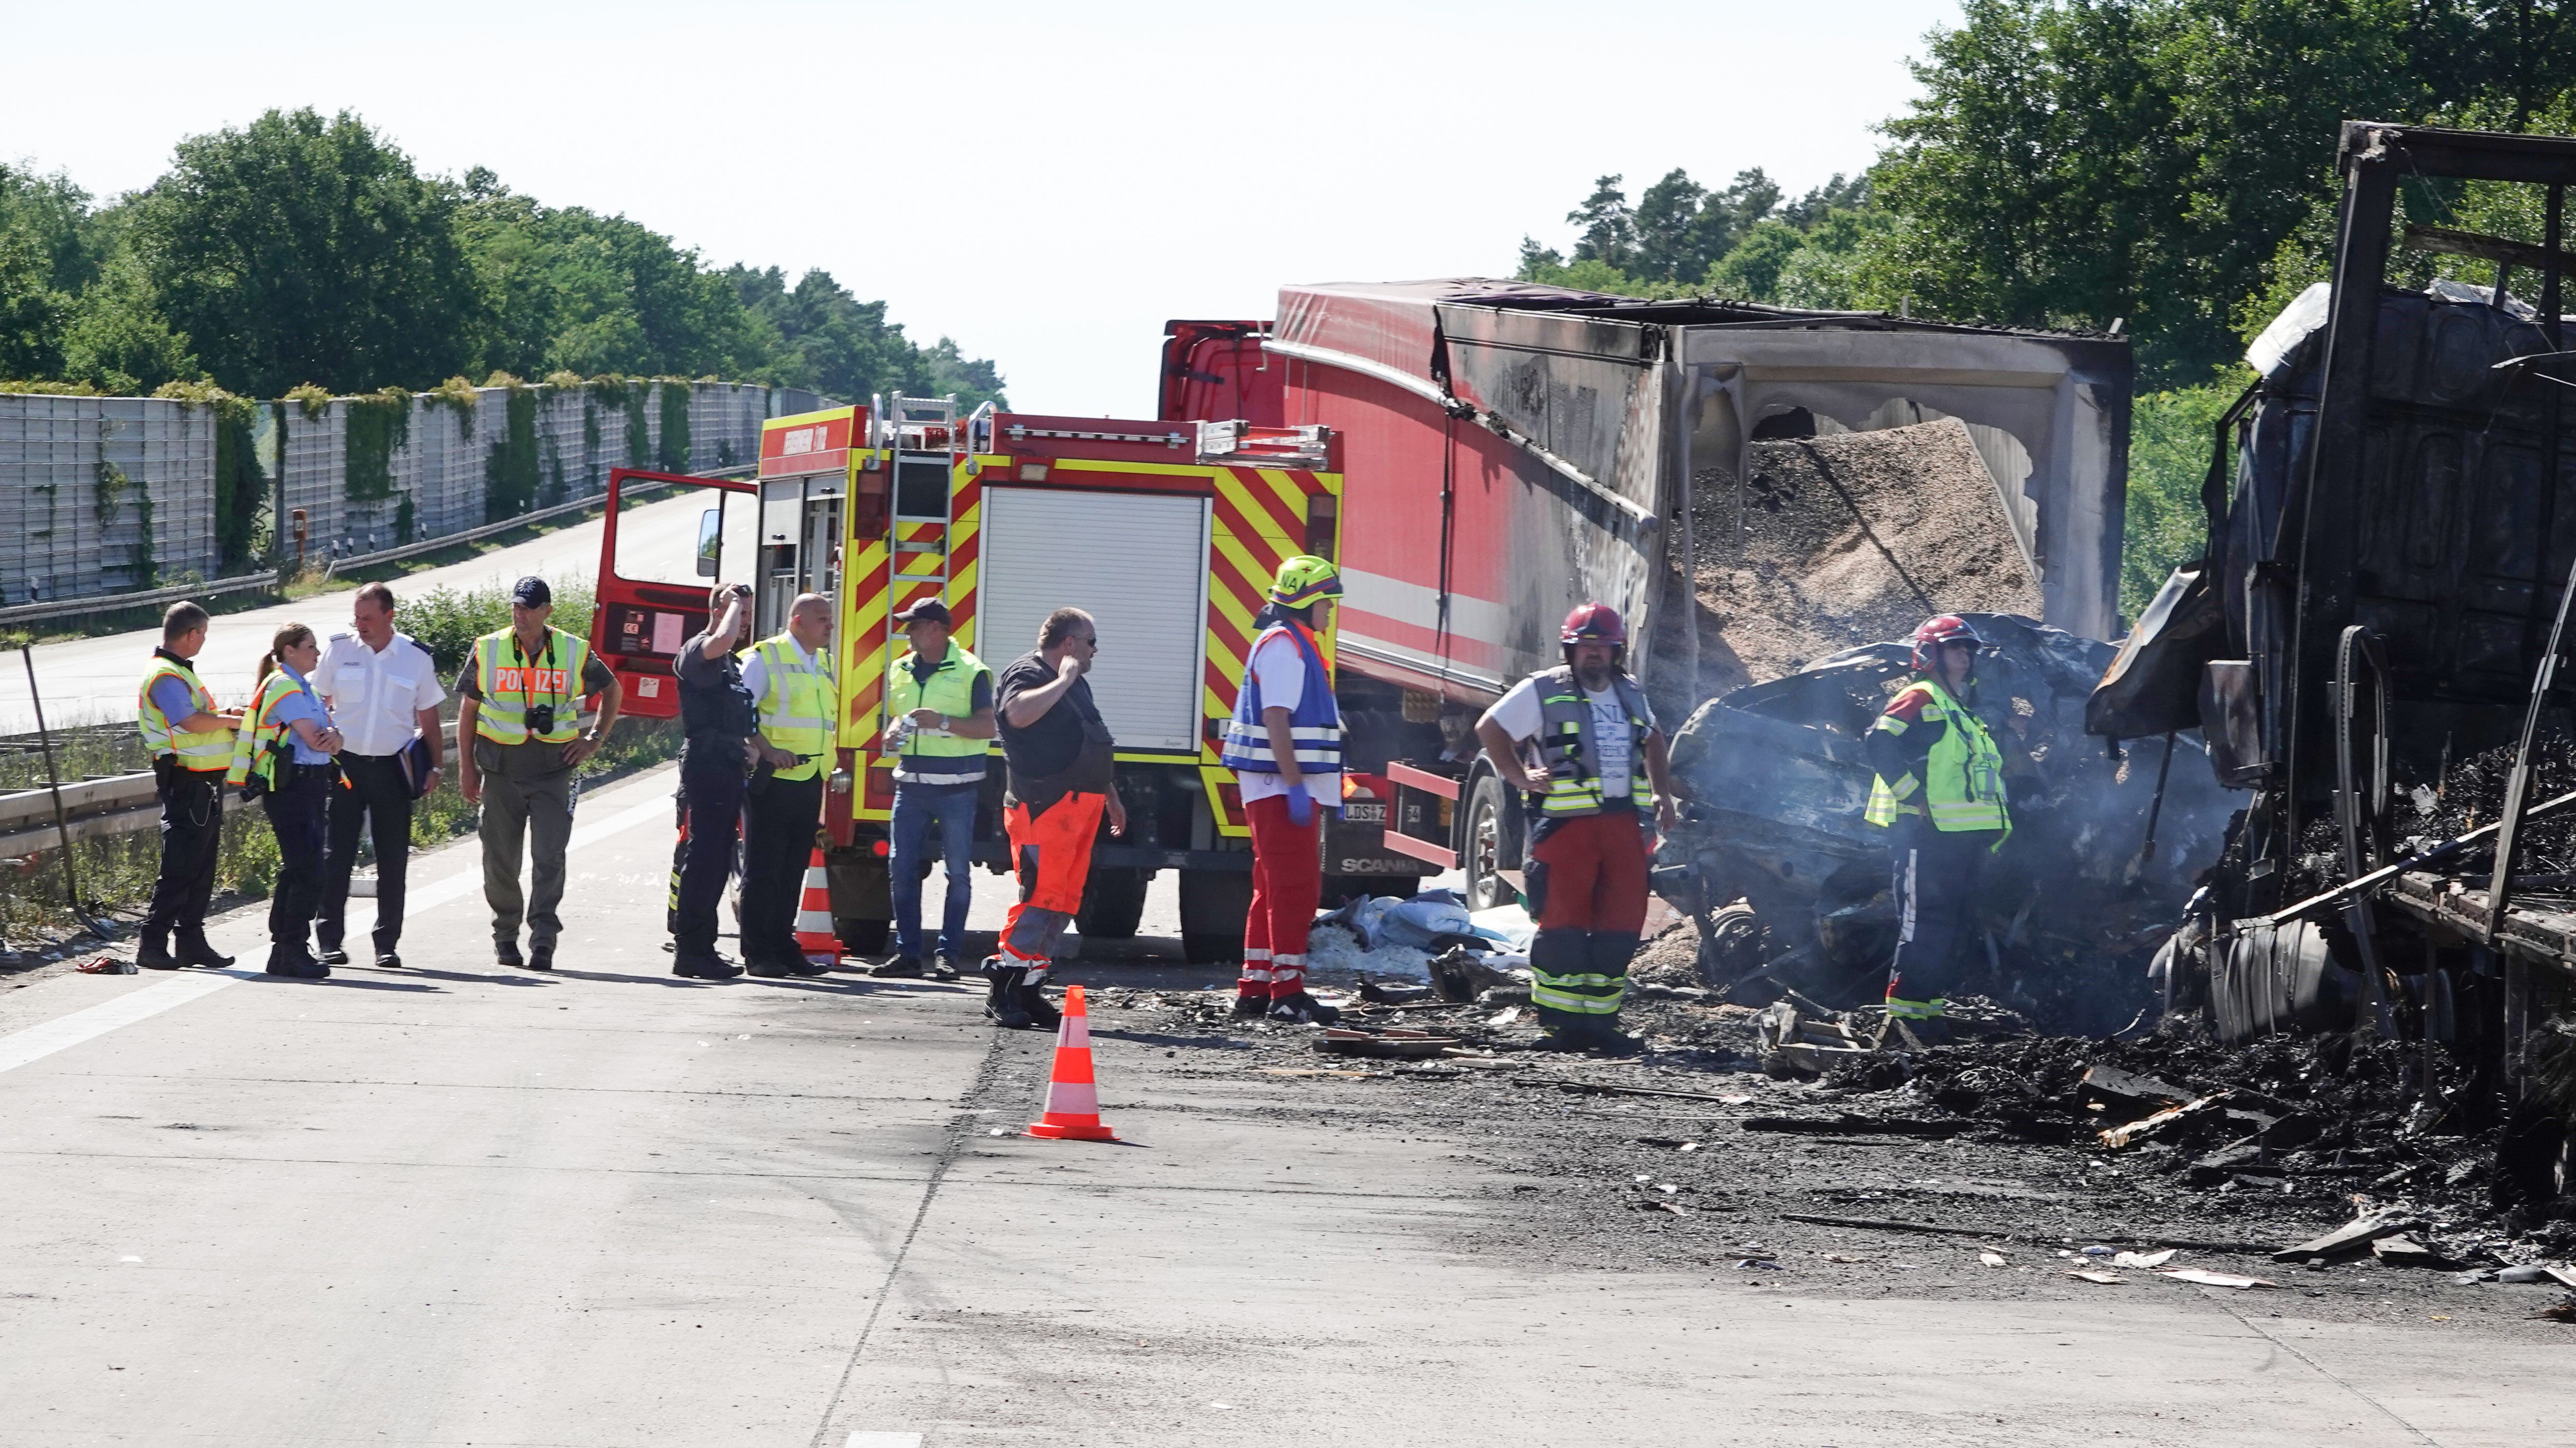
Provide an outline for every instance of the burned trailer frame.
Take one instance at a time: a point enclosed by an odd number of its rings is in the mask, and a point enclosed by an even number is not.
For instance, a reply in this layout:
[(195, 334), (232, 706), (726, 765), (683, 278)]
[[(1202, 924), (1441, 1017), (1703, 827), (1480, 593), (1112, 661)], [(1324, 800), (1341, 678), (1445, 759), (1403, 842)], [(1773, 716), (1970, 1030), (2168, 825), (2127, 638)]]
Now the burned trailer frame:
[(2126, 339), (1944, 324), (1895, 314), (1792, 309), (1716, 299), (1650, 301), (1479, 277), (1395, 283), (1323, 283), (1283, 287), (1278, 318), (1265, 335), (1206, 322), (1173, 323), (1164, 358), (1166, 408), (1188, 408), (1199, 391), (1256, 396), (1263, 364), (1283, 370), (1280, 423), (1329, 426), (1346, 444), (1341, 671), (1346, 712), (1391, 721), (1382, 738), (1356, 725), (1346, 748), (1386, 762), (1391, 847), (1440, 869), (1465, 866), (1474, 898), (1491, 898), (1483, 882), (1518, 862), (1519, 806), (1473, 749), (1472, 719), (1520, 678), (1560, 662), (1559, 622), (1576, 602), (1608, 601), (1629, 620), (1632, 665), (1654, 693), (1704, 700), (1695, 565), (1737, 544), (1698, 536), (1694, 488), (1709, 469), (1735, 477), (1738, 529), (1749, 448), (1791, 418), (1806, 428), (1857, 432), (1956, 418), (1966, 426), (2042, 588), (2047, 622), (2081, 635), (2114, 633), (2132, 364)]
[[(2576, 140), (2347, 121), (2337, 151), (2342, 190), (2331, 280), (2291, 307), (2255, 345), (2253, 406), (2230, 412), (2234, 466), (2212, 472), (2210, 553), (2167, 589), (2212, 588), (2224, 621), (2196, 651), (2196, 705), (2223, 782), (2255, 792), (2212, 876), (2203, 918), (2176, 941), (2199, 956), (2222, 1037), (2354, 1025), (2450, 1042), (2511, 1076), (2532, 1010), (2576, 985), (2576, 920), (2562, 903), (2524, 907), (2513, 901), (2515, 839), (2529, 795), (2532, 742), (2555, 697), (2576, 548), (2576, 477), (2563, 443), (2563, 203), (2576, 174)], [(2397, 868), (2396, 788), (2405, 776), (2431, 781), (2458, 758), (2514, 747), (2492, 868), (2467, 879), (2438, 860)], [(2398, 223), (2401, 184), (2510, 182), (2544, 188), (2542, 245)], [(2389, 285), (2399, 250), (2478, 258), (2497, 264), (2491, 289), (2440, 280), (2421, 291)], [(2512, 276), (2537, 272), (2536, 311), (2513, 299)], [(2309, 887), (2336, 877), (2368, 885), (2312, 894)]]

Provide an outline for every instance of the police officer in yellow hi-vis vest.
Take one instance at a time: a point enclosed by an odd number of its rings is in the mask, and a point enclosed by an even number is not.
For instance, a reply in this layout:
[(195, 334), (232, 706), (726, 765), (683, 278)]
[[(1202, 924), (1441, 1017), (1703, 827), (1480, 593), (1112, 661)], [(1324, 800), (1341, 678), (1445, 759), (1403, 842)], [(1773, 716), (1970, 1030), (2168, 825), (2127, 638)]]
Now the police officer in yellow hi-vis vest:
[(280, 856), (269, 909), (271, 949), (266, 974), (299, 979), (328, 979), (331, 970), (311, 950), (311, 925), (319, 900), (326, 853), (328, 799), (339, 777), (334, 760), (344, 742), (310, 681), (322, 652), (312, 629), (301, 623), (287, 623), (275, 631), (270, 652), (261, 659), (253, 697), (225, 780), (249, 798), (258, 798), (272, 828)]
[(1985, 863), (2011, 833), (2001, 755), (1985, 725), (1966, 707), (1981, 639), (1961, 617), (1946, 614), (1927, 620), (1912, 635), (1914, 679), (1896, 693), (1864, 739), (1864, 752), (1876, 775), (1865, 818), (1891, 831), (1893, 894), (1899, 917), (1899, 940), (1890, 967), (1885, 1000), (1891, 1029), (1933, 1045), (1945, 1038), (1946, 993), (1957, 985), (1959, 948), (1968, 929)]
[[(972, 896), (971, 853), (975, 822), (996, 727), (993, 674), (982, 661), (951, 638), (951, 614), (941, 601), (927, 598), (895, 616), (911, 646), (888, 672), (887, 705), (895, 791), (890, 827), (890, 880), (894, 917), (892, 958), (871, 973), (883, 977), (923, 977), (925, 953), (932, 963), (928, 973), (940, 979), (956, 979), (964, 957), (963, 937)], [(923, 950), (922, 893), (936, 834), (945, 882), (942, 922), (933, 954)]]
[(808, 593), (794, 600), (785, 632), (754, 644), (742, 669), (742, 680), (756, 702), (760, 735), (753, 745), (759, 761), (746, 791), (740, 921), (744, 968), (751, 975), (770, 978), (823, 975), (829, 968), (809, 963), (796, 943), (794, 925), (804, 874), (816, 844), (826, 777), (833, 770), (840, 702), (830, 638), (833, 606), (828, 596)]
[(234, 960), (217, 953), (204, 934), (204, 918), (213, 889), (221, 834), (221, 789), (233, 755), (241, 714), (217, 710), (213, 696), (198, 679), (192, 662), (206, 642), (209, 615), (201, 605), (185, 601), (172, 604), (165, 613), (162, 642), (140, 684), (137, 703), (138, 730), (153, 764), (161, 812), (159, 869), (138, 945), (137, 964), (160, 971), (192, 966), (223, 969)]
[[(496, 962), (509, 967), (551, 971), (562, 924), (556, 912), (563, 893), (577, 769), (605, 740), (620, 711), (623, 693), (613, 673), (591, 654), (584, 640), (550, 626), (552, 595), (543, 578), (519, 578), (511, 593), (511, 628), (480, 637), (456, 682), (459, 739), (472, 741), (458, 753), (460, 791), (467, 803), (479, 803), (485, 896), (493, 915)], [(519, 877), (524, 847), (534, 837), (533, 886), (523, 900)], [(588, 732), (580, 727), (581, 701), (592, 694), (600, 699), (596, 723)], [(523, 914), (529, 931), (529, 953), (523, 958), (517, 941)]]

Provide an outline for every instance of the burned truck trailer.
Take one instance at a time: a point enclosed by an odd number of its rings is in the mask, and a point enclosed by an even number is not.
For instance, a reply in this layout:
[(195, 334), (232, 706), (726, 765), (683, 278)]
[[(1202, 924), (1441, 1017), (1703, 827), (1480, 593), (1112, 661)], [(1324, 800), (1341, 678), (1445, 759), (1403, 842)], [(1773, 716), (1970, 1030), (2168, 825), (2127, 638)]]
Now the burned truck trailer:
[[(2564, 439), (2563, 208), (2576, 168), (2576, 141), (2346, 122), (2338, 151), (2344, 193), (2332, 275), (2284, 311), (2248, 353), (2259, 378), (2222, 423), (2206, 488), (2208, 556), (2167, 583), (2092, 701), (2092, 732), (2134, 737), (2199, 724), (2222, 783), (2252, 792), (2189, 923), (2167, 951), (2178, 1004), (2205, 1006), (2230, 1040), (2286, 1028), (2391, 1030), (2459, 1046), (2482, 1063), (2511, 1071), (2534, 1014), (2565, 1003), (2576, 953), (2576, 904), (2566, 884), (2529, 871), (2535, 835), (2556, 826), (2533, 792), (2535, 773), (2565, 752), (2555, 662), (2565, 647), (2570, 565), (2576, 565), (2576, 477)], [(2527, 190), (2541, 244), (2398, 222), (2398, 191), (2414, 184), (2488, 183)], [(2430, 276), (2444, 257), (2471, 259), (2488, 286)]]
[(1348, 593), (1337, 620), (1338, 675), (1357, 787), (1385, 798), (1383, 850), (1427, 873), (1463, 865), (1478, 903), (1492, 902), (1519, 859), (1518, 802), (1476, 757), (1471, 720), (1517, 679), (1560, 661), (1557, 627), (1571, 605), (1592, 598), (1616, 605), (1630, 622), (1633, 664), (1658, 696), (1697, 705), (1704, 643), (1692, 594), (1692, 560), (1728, 541), (1694, 536), (1704, 518), (1722, 533), (1741, 522), (1741, 487), (1719, 507), (1694, 506), (1693, 480), (1717, 472), (1740, 479), (1755, 442), (1819, 431), (1866, 431), (1953, 417), (1968, 430), (2043, 592), (2048, 623), (2097, 638), (2114, 632), (2131, 367), (2126, 340), (1950, 325), (1884, 314), (1798, 310), (1722, 301), (1647, 301), (1512, 282), (1469, 278), (1393, 284), (1323, 284), (1283, 288), (1275, 322), (1173, 322), (1167, 333), (1161, 394), (1165, 417), (1222, 416), (1328, 429), (1342, 450), (1341, 563)]

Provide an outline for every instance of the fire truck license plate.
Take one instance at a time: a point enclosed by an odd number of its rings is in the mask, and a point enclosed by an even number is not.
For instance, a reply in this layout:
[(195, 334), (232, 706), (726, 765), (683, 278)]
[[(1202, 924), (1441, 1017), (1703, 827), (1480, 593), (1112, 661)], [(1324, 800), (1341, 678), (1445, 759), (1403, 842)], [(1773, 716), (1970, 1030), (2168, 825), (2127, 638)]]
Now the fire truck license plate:
[(1343, 822), (1349, 824), (1367, 824), (1383, 826), (1387, 820), (1387, 804), (1383, 801), (1355, 801), (1345, 803), (1342, 813)]

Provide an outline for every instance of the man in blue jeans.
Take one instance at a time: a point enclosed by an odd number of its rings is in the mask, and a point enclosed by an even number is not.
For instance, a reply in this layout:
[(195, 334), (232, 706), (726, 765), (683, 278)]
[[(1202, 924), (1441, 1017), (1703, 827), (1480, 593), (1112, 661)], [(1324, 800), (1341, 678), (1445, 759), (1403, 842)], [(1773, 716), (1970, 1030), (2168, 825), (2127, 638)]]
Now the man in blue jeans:
[(895, 800), (891, 820), (890, 882), (895, 916), (893, 957), (872, 972), (878, 977), (923, 977), (921, 899), (932, 831), (936, 828), (946, 883), (943, 922), (929, 974), (941, 980), (957, 978), (971, 893), (969, 858), (995, 722), (992, 674), (982, 662), (951, 638), (951, 615), (941, 602), (927, 599), (896, 615), (912, 648), (894, 662), (889, 675), (887, 752), (894, 757)]

